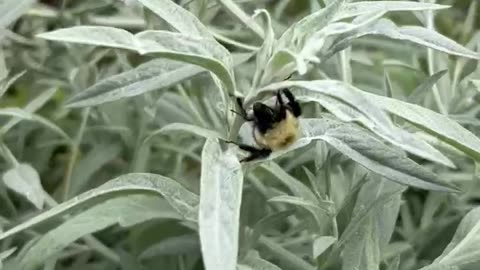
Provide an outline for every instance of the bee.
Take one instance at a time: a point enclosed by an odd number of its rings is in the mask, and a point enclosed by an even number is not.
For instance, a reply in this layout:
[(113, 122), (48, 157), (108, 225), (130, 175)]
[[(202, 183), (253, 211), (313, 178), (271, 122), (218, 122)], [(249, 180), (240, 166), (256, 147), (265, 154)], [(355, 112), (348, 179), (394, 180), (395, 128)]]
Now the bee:
[[(229, 143), (233, 143), (243, 150), (249, 152), (249, 156), (239, 161), (246, 162), (266, 158), (274, 151), (283, 149), (294, 143), (297, 139), (299, 131), (298, 126), (298, 118), (302, 113), (301, 107), (290, 90), (286, 88), (276, 91), (276, 102), (272, 107), (260, 102), (253, 103), (252, 113), (248, 114), (241, 98), (235, 98), (241, 112), (234, 112), (241, 116), (245, 121), (253, 123), (253, 137), (258, 147), (233, 142), (229, 140)], [(284, 99), (286, 97), (286, 103)]]

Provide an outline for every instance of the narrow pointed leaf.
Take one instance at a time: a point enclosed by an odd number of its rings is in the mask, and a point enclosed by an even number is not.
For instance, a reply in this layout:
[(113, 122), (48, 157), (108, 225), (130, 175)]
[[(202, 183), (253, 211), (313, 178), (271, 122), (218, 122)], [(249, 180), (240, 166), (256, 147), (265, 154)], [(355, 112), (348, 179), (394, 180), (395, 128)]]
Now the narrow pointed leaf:
[(151, 91), (161, 89), (165, 89), (182, 81), (190, 78), (204, 71), (203, 69), (197, 66), (189, 64), (166, 59), (155, 59), (141, 65), (136, 68), (107, 78), (99, 81), (90, 87), (78, 93), (68, 100), (67, 107), (84, 107), (97, 105), (139, 95)]
[(449, 6), (429, 3), (416, 2), (408, 1), (360, 1), (362, 2), (349, 3), (345, 5), (344, 9), (339, 12), (335, 17), (335, 20), (339, 20), (343, 19), (380, 11), (388, 12), (393, 11), (416, 11), (433, 10), (437, 10), (449, 8)]
[(170, 205), (164, 200), (153, 194), (133, 194), (110, 199), (91, 208), (83, 211), (44, 235), (32, 246), (20, 260), (21, 269), (28, 270), (32, 270), (41, 265), (49, 257), (59, 252), (78, 239), (84, 236), (106, 228), (117, 223), (123, 227), (127, 227), (150, 220), (159, 218), (176, 219), (181, 219), (180, 215), (172, 209)]
[(390, 113), (398, 116), (414, 124), (427, 132), (456, 147), (476, 160), (480, 160), (480, 139), (472, 133), (448, 117), (420, 106), (381, 96), (364, 92), (364, 95), (382, 109)]
[(479, 242), (480, 244), (480, 208), (477, 207), (469, 212), (462, 220), (458, 227), (456, 232), (451, 241), (441, 255), (432, 263), (432, 264), (420, 269), (423, 270), (432, 270), (455, 269), (459, 269), (463, 266), (480, 261), (479, 251), (480, 249)]
[(18, 225), (0, 234), (0, 240), (4, 239), (44, 222), (60, 216), (71, 213), (80, 207), (84, 207), (93, 203), (100, 203), (109, 199), (132, 194), (151, 194), (163, 196), (184, 219), (194, 221), (197, 219), (197, 209), (199, 201), (197, 195), (187, 190), (174, 180), (160, 175), (144, 173), (134, 173), (123, 175), (106, 183), (99, 187), (91, 190), (69, 200)]

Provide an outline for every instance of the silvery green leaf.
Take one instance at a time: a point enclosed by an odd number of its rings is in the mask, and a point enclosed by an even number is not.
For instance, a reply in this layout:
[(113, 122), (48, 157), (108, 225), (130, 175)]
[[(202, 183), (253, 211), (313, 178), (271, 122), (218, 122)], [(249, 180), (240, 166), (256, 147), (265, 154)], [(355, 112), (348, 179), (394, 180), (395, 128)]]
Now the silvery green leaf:
[(259, 85), (262, 86), (272, 81), (276, 78), (282, 80), (288, 77), (296, 69), (302, 71), (306, 71), (307, 68), (303, 59), (300, 58), (301, 56), (288, 49), (281, 49), (276, 51), (268, 61), (264, 69), (261, 80)]
[(223, 6), (228, 12), (234, 16), (239, 20), (246, 26), (252, 30), (256, 35), (263, 38), (265, 34), (262, 28), (249, 16), (245, 13), (245, 12), (235, 1), (231, 0), (218, 0), (219, 4)]
[(209, 139), (222, 139), (223, 137), (222, 135), (215, 131), (197, 126), (189, 124), (179, 123), (173, 123), (165, 126), (160, 129), (155, 131), (148, 136), (145, 140), (145, 142), (146, 142), (150, 141), (153, 137), (158, 135), (161, 134), (167, 134), (173, 132), (179, 131), (186, 132), (203, 137)]
[(416, 11), (433, 10), (437, 10), (449, 8), (449, 6), (429, 3), (416, 2), (408, 1), (362, 1), (360, 2), (350, 3), (346, 4), (342, 10), (335, 15), (335, 20), (339, 20), (347, 18), (352, 17), (363, 15), (368, 13), (379, 12), (402, 11)]
[(232, 270), (236, 269), (237, 262), (240, 208), (243, 185), (243, 175), (240, 163), (230, 148), (225, 151), (223, 151), (218, 141), (214, 139), (207, 139), (202, 152), (202, 162), (200, 190), (201, 195), (200, 199), (199, 214), (199, 230), (203, 260), (206, 270), (215, 270), (219, 269)]
[[(137, 0), (140, 2), (181, 33), (187, 36), (200, 36), (211, 43), (214, 47), (212, 49), (216, 48), (223, 49), (227, 56), (223, 61), (223, 63), (228, 71), (230, 79), (226, 80), (220, 74), (215, 74), (220, 78), (212, 77), (217, 87), (222, 90), (221, 95), (222, 101), (226, 107), (227, 105), (227, 94), (223, 91), (223, 87), (220, 81), (224, 83), (227, 89), (228, 93), (233, 94), (235, 90), (235, 80), (233, 79), (232, 60), (227, 50), (216, 41), (205, 25), (202, 24), (199, 19), (187, 10), (170, 0)], [(175, 60), (176, 57), (171, 57)], [(162, 37), (163, 39), (167, 37)]]
[(337, 128), (328, 130), (321, 138), (336, 149), (350, 158), (368, 169), (393, 181), (403, 184), (425, 189), (451, 192), (457, 190), (444, 181), (439, 179), (437, 175), (423, 167), (407, 157), (405, 153), (396, 148), (389, 146), (360, 128), (358, 128), (353, 125), (344, 125)]
[(413, 103), (417, 103), (418, 101), (423, 100), (423, 98), (432, 88), (444, 75), (448, 73), (448, 70), (442, 70), (430, 76), (422, 83), (414, 89), (410, 95), (409, 94), (408, 100)]
[(278, 212), (265, 216), (255, 223), (252, 233), (246, 241), (248, 247), (254, 246), (258, 241), (261, 235), (265, 233), (270, 229), (283, 223), (289, 217), (295, 213), (295, 211), (290, 209), (291, 210), (286, 210)]
[(352, 219), (342, 235), (340, 243), (344, 245), (342, 270), (369, 269), (379, 269), (379, 265), (381, 261), (381, 253), (390, 240), (394, 228), (401, 202), (401, 194), (406, 188), (398, 184), (382, 180), (371, 180), (362, 187), (358, 196), (353, 213)]
[(478, 207), (470, 211), (461, 221), (451, 241), (440, 256), (431, 264), (420, 269), (423, 270), (432, 270), (455, 269), (461, 269), (462, 266), (480, 261), (479, 251), (480, 249), (479, 245), (480, 241), (480, 208)]
[(4, 0), (0, 2), (0, 14), (3, 14), (0, 17), (0, 29), (8, 26), (26, 12), (36, 1), (34, 0), (14, 1), (16, 0)]
[[(307, 204), (308, 203), (315, 205), (319, 205), (321, 203), (317, 199), (314, 193), (303, 183), (289, 174), (276, 163), (270, 162), (271, 163), (262, 164), (262, 168), (263, 168), (272, 174), (283, 184), (297, 197), (304, 200)], [(320, 121), (316, 123), (320, 123)]]
[[(314, 101), (318, 102), (329, 111), (343, 121), (348, 122), (358, 122), (385, 140), (397, 146), (410, 153), (428, 160), (444, 165), (448, 167), (455, 168), (454, 163), (438, 150), (425, 141), (411, 133), (395, 126), (391, 127), (390, 131), (377, 128), (374, 122), (368, 118), (358, 110), (339, 100), (328, 96), (324, 96)], [(299, 99), (310, 99), (300, 96)]]
[(14, 75), (10, 78), (0, 78), (0, 99), (15, 81), (16, 81), (26, 73), (26, 71), (22, 71)]
[(344, 22), (335, 22), (329, 24), (319, 31), (315, 33), (310, 36), (302, 49), (302, 55), (314, 55), (321, 50), (325, 42), (327, 37), (343, 34), (351, 32), (354, 32), (358, 29), (360, 29), (372, 24), (383, 16), (384, 12), (380, 11), (368, 13), (357, 18), (350, 23)]
[(111, 47), (137, 51), (138, 46), (134, 37), (131, 33), (125, 30), (113, 27), (99, 26), (74, 26), (76, 27), (65, 28), (39, 34), (36, 37), (49, 40), (85, 44), (90, 45)]
[(164, 239), (157, 243), (145, 249), (139, 256), (142, 260), (147, 260), (158, 256), (173, 255), (186, 254), (190, 253), (197, 252), (200, 247), (199, 239), (197, 233), (193, 234), (185, 234), (178, 236), (174, 236)]
[(398, 270), (400, 265), (400, 256), (395, 256), (393, 260), (391, 260), (387, 268), (385, 269), (388, 270)]
[(334, 16), (341, 10), (347, 1), (348, 0), (336, 0), (325, 8), (320, 10), (305, 17), (288, 28), (281, 36), (278, 41), (278, 49), (284, 49), (286, 48), (291, 50), (294, 52), (298, 51), (303, 45), (304, 39), (314, 33), (327, 26), (329, 22), (333, 20)]
[(181, 33), (191, 35), (208, 37), (212, 39), (213, 38), (207, 28), (200, 21), (200, 20), (187, 10), (178, 5), (174, 1), (168, 0), (137, 0), (153, 12), (172, 26)]
[(313, 258), (317, 258), (319, 256), (324, 252), (333, 244), (338, 240), (334, 237), (330, 236), (323, 236), (316, 238), (313, 242)]
[[(8, 75), (8, 71), (5, 60), (5, 54), (3, 48), (0, 48), (0, 98), (6, 90), (2, 88)], [(3, 39), (3, 33), (0, 29), (0, 39)]]
[(163, 199), (152, 193), (148, 194), (128, 194), (107, 200), (79, 213), (45, 234), (31, 246), (20, 260), (21, 269), (28, 270), (33, 270), (45, 262), (45, 259), (56, 254), (69, 245), (81, 237), (95, 232), (101, 230), (118, 223), (121, 227), (129, 227), (149, 220), (161, 218), (172, 219), (181, 219), (181, 216)]
[(4, 269), (3, 267), (4, 265), (2, 261), (6, 261), (4, 260), (8, 258), (18, 249), (15, 247), (14, 247), (7, 250), (0, 252), (0, 269)]
[(312, 270), (317, 269), (309, 263), (304, 260), (301, 256), (285, 248), (281, 245), (273, 240), (262, 235), (259, 239), (260, 245), (262, 246), (262, 250), (264, 250), (274, 258), (278, 265), (284, 269)]
[(166, 59), (156, 59), (145, 63), (133, 69), (107, 78), (99, 81), (90, 87), (78, 93), (68, 100), (67, 107), (81, 107), (98, 105), (108, 102), (139, 95), (151, 91), (159, 89), (165, 89), (182, 81), (190, 78), (204, 71), (203, 69), (198, 66)]
[(194, 221), (197, 219), (197, 209), (199, 201), (198, 196), (186, 189), (177, 182), (169, 178), (160, 175), (145, 173), (132, 173), (123, 175), (111, 180), (99, 187), (86, 192), (69, 200), (18, 225), (0, 234), (0, 240), (1, 240), (33, 227), (44, 222), (72, 212), (79, 207), (81, 207), (93, 202), (100, 203), (110, 199), (128, 195), (141, 194), (154, 194), (163, 196), (170, 204), (184, 219)]
[(266, 23), (265, 37), (261, 47), (256, 54), (256, 70), (254, 76), (254, 85), (258, 85), (260, 78), (264, 71), (269, 59), (272, 55), (275, 45), (275, 34), (273, 30), (270, 16), (267, 10), (262, 9), (256, 11), (255, 16), (261, 16), (262, 14), (265, 19)]
[(15, 248), (11, 248), (7, 250), (0, 252), (0, 261), (3, 260), (4, 260), (11, 256), (17, 249), (17, 248), (13, 247)]
[(464, 57), (476, 60), (480, 60), (480, 56), (478, 53), (468, 49), (455, 41), (444, 36), (439, 33), (429, 29), (417, 26), (404, 26), (399, 28), (399, 35), (394, 35), (396, 39), (405, 39), (423, 46), (429, 47), (436, 50), (450, 54)]
[(0, 116), (9, 116), (23, 120), (37, 122), (47, 127), (62, 137), (70, 141), (70, 139), (68, 135), (59, 127), (49, 120), (38, 115), (18, 108), (3, 108), (5, 109), (0, 109)]
[[(315, 55), (315, 51), (321, 49), (325, 40), (326, 34), (320, 31), (333, 26), (329, 23), (333, 17), (342, 7), (349, 0), (336, 0), (325, 8), (318, 11), (305, 17), (286, 30), (279, 39), (275, 47), (273, 54), (268, 63), (261, 81), (262, 85), (271, 81), (274, 76), (283, 79), (292, 74), (295, 66), (287, 66), (293, 61), (299, 74), (302, 75), (307, 72), (307, 62), (320, 62)], [(337, 23), (332, 28), (338, 27), (338, 24), (343, 25), (347, 23)], [(277, 74), (278, 70), (282, 70), (281, 75)]]
[(480, 139), (457, 123), (448, 117), (417, 105), (365, 92), (363, 92), (364, 96), (386, 111), (390, 113), (398, 116), (420, 127), (426, 132), (432, 134), (447, 143), (455, 147), (469, 155), (475, 159), (480, 159)]
[(37, 35), (37, 36), (44, 39), (67, 42), (126, 49), (134, 51), (140, 54), (145, 54), (154, 53), (160, 57), (192, 64), (202, 67), (217, 75), (220, 80), (224, 83), (229, 91), (233, 93), (235, 86), (232, 73), (232, 60), (228, 51), (214, 40), (204, 37), (164, 31), (147, 30), (134, 35), (125, 30), (111, 27), (97, 26), (76, 26), (74, 27), (61, 29)]
[(263, 43), (261, 47), (257, 53), (256, 60), (257, 68), (264, 67), (267, 63), (268, 59), (270, 58), (275, 46), (275, 34), (273, 29), (271, 20), (270, 15), (267, 10), (263, 9), (255, 11), (255, 16), (259, 16), (263, 15), (265, 19), (266, 23), (266, 27), (265, 36)]
[(314, 202), (306, 200), (302, 198), (293, 196), (283, 195), (279, 195), (281, 196), (276, 196), (267, 200), (270, 202), (277, 202), (289, 204), (301, 207), (303, 208), (312, 214), (312, 216), (318, 224), (319, 226), (322, 224), (322, 220), (324, 220), (325, 214), (330, 217), (334, 211), (334, 207), (333, 203), (329, 202), (314, 203)]
[(26, 198), (29, 201), (38, 209), (42, 209), (44, 204), (45, 197), (39, 174), (34, 168), (27, 164), (19, 164), (14, 167), (6, 171), (3, 175), (2, 179), (6, 186), (12, 190)]
[(408, 26), (398, 27), (391, 21), (387, 19), (381, 19), (375, 23), (344, 36), (335, 41), (334, 44), (325, 55), (327, 58), (336, 52), (349, 46), (352, 40), (359, 38), (366, 35), (380, 35), (397, 40), (403, 40), (450, 54), (475, 59), (479, 59), (479, 55), (473, 51), (466, 48), (452, 40), (436, 32), (423, 27), (413, 26)]
[(236, 270), (253, 270), (251, 267), (244, 264), (238, 264)]
[(89, 184), (89, 182), (94, 180), (92, 178), (96, 172), (119, 155), (121, 151), (120, 145), (116, 144), (98, 143), (80, 159), (76, 163), (72, 173), (70, 186), (69, 193), (71, 195), (76, 195)]

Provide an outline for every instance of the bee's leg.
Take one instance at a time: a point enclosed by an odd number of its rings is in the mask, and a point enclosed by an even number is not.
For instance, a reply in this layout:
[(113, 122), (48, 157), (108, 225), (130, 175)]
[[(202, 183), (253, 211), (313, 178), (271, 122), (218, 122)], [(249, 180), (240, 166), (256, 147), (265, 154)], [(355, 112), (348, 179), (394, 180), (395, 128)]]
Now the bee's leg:
[(239, 161), (242, 162), (247, 162), (268, 157), (271, 153), (272, 152), (270, 149), (262, 148), (263, 149), (253, 147), (248, 145), (238, 145), (240, 149), (244, 150), (250, 153), (251, 154), (247, 157)]
[(296, 100), (293, 94), (292, 94), (288, 88), (285, 88), (281, 90), (288, 100), (288, 105), (291, 109), (291, 110), (295, 117), (301, 116), (302, 112), (300, 105)]
[(284, 104), (284, 102), (281, 94), (282, 92), (282, 90), (278, 90), (276, 93), (277, 103), (277, 105), (283, 106)]
[(262, 148), (262, 149), (254, 147), (249, 145), (236, 143), (237, 142), (228, 141), (228, 143), (232, 143), (235, 144), (241, 149), (250, 153), (251, 154), (247, 157), (239, 161), (242, 162), (248, 162), (254, 160), (268, 157), (271, 153), (272, 152), (270, 149)]
[(241, 98), (237, 97), (236, 100), (238, 107), (240, 110), (240, 112), (239, 112), (232, 110), (231, 111), (239, 115), (246, 121), (254, 121), (254, 119), (253, 117), (248, 115), (243, 105), (243, 102)]
[(283, 99), (281, 90), (278, 90), (276, 94), (276, 111), (274, 119), (275, 119), (275, 122), (279, 122), (286, 118), (287, 107), (284, 102)]

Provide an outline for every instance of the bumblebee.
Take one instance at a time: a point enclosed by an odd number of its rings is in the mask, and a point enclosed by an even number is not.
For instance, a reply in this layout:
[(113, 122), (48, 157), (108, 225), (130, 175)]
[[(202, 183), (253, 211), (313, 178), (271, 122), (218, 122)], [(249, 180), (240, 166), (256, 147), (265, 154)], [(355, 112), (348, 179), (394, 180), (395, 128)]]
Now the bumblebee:
[[(298, 134), (298, 118), (302, 113), (301, 107), (290, 90), (286, 88), (276, 91), (276, 101), (273, 106), (269, 106), (263, 103), (259, 102), (254, 103), (252, 109), (253, 113), (248, 114), (244, 106), (241, 98), (235, 98), (241, 112), (234, 112), (241, 116), (245, 121), (253, 123), (253, 137), (258, 147), (233, 142), (229, 142), (237, 145), (242, 150), (249, 152), (249, 156), (241, 160), (241, 163), (268, 157), (274, 151), (284, 149), (296, 141)], [(284, 101), (284, 96), (287, 100), (287, 102)]]

